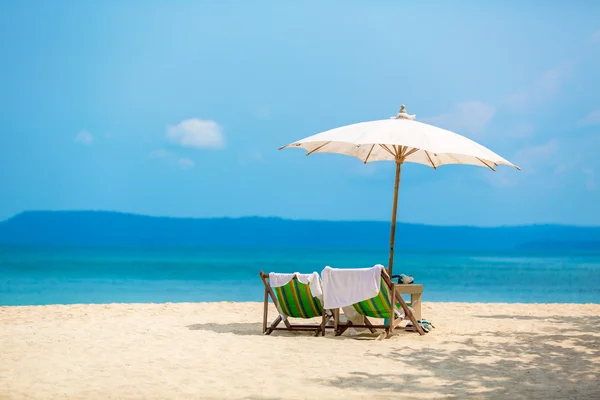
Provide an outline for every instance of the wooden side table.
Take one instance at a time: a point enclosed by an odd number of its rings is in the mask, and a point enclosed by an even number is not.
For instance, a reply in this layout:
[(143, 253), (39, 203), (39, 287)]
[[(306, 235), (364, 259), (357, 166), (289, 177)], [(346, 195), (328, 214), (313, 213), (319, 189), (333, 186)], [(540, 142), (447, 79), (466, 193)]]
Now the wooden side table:
[(414, 311), (415, 316), (417, 320), (421, 320), (421, 302), (423, 290), (423, 284), (396, 284), (395, 287), (397, 293), (402, 294), (411, 294), (411, 307)]

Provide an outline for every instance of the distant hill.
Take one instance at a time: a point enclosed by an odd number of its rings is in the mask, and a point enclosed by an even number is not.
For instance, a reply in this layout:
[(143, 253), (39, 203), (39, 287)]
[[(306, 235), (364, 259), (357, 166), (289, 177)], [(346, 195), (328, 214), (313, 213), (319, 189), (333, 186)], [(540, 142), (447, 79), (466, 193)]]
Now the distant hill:
[[(80, 211), (64, 211), (58, 212), (36, 211), (22, 213), (0, 223), (0, 244), (71, 245), (142, 245), (187, 246), (230, 246), (323, 247), (358, 247), (387, 248), (389, 241), (389, 222), (287, 220), (276, 218), (225, 218), (205, 219), (153, 217), (112, 212)], [(600, 227), (582, 227), (551, 225), (541, 225), (487, 228), (458, 226), (447, 227), (400, 223), (397, 227), (397, 249), (409, 249), (497, 250), (506, 249), (571, 249), (600, 250)]]

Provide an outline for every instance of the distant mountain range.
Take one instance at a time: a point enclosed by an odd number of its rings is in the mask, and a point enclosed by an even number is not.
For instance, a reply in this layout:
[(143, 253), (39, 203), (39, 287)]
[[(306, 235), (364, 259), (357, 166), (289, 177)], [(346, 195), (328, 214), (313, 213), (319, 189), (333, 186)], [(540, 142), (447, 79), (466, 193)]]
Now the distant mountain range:
[[(0, 244), (39, 245), (87, 245), (218, 246), (331, 247), (351, 247), (388, 248), (390, 222), (289, 220), (263, 217), (202, 219), (157, 217), (101, 211), (32, 211), (22, 213), (0, 223)], [(538, 225), (488, 228), (460, 226), (435, 226), (399, 223), (397, 227), (397, 249), (476, 250), (501, 250), (512, 249), (551, 250), (555, 249), (580, 250), (600, 250), (600, 227), (586, 227), (551, 225)]]

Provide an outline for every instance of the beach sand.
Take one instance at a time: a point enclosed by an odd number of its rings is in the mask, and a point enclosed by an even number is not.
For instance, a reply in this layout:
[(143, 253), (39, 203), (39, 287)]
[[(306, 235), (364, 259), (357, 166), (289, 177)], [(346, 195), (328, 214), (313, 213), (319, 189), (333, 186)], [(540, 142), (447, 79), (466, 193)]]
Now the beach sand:
[(0, 308), (0, 399), (183, 399), (370, 398), (431, 398), (600, 399), (600, 305), (423, 303), (423, 316), (434, 323), (436, 329), (422, 337), (413, 332), (404, 332), (388, 340), (377, 341), (370, 337), (334, 337), (330, 330), (325, 337), (311, 337), (309, 333), (274, 332), (270, 337), (261, 335), (262, 303), (169, 303), (161, 304), (61, 305)]

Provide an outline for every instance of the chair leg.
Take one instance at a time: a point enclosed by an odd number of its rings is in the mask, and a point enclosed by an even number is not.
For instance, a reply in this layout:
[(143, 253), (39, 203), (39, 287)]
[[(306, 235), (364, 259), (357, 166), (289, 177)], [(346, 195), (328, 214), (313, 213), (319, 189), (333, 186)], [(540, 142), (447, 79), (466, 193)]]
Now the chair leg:
[[(392, 298), (397, 300), (400, 304), (405, 313), (408, 318), (413, 324), (420, 335), (424, 335), (425, 333), (421, 328), (412, 312), (410, 310), (401, 295), (394, 290), (392, 290), (393, 295)], [(393, 288), (393, 283), (390, 278), (385, 271), (382, 272), (382, 276), (387, 285), (391, 288)]]
[(364, 317), (364, 321), (371, 333), (376, 333), (376, 329), (372, 326), (372, 324), (365, 315)]
[(413, 313), (411, 312), (406, 303), (400, 294), (396, 293), (396, 298), (399, 302), (409, 320), (411, 321), (416, 330), (420, 335), (424, 335), (425, 333), (422, 329), (420, 325), (417, 321)]
[(282, 316), (278, 316), (267, 330), (266, 329), (265, 335), (269, 335), (273, 332), (274, 328), (276, 328), (282, 320)]
[(338, 332), (339, 332), (337, 336), (338, 336), (342, 335), (345, 331), (353, 325), (352, 321), (347, 321), (347, 323), (343, 325), (342, 325), (338, 328)]
[(263, 320), (262, 331), (263, 329), (263, 334), (265, 334), (267, 330), (268, 310), (268, 292), (265, 286), (264, 299), (264, 303)]
[(386, 327), (384, 331), (375, 339), (377, 340), (381, 340), (386, 339), (390, 337), (389, 328), (390, 327)]
[(321, 335), (324, 336), (325, 336), (326, 330), (326, 326), (331, 317), (328, 315), (326, 310), (324, 309), (323, 308), (322, 322), (320, 327), (321, 329)]
[(343, 331), (340, 331), (339, 316), (339, 308), (334, 310), (334, 328), (335, 336), (340, 336)]
[(387, 338), (390, 338), (393, 334), (393, 333), (395, 326), (395, 314), (396, 310), (395, 293), (396, 292), (395, 285), (393, 282), (390, 289), (391, 290), (390, 297), (391, 313), (390, 311), (389, 325)]
[(268, 276), (266, 273), (265, 275), (263, 271), (260, 271), (260, 276), (263, 283), (276, 308), (280, 316), (284, 316), (282, 318), (284, 323), (289, 330), (291, 328), (291, 324), (289, 322), (287, 318), (282, 311), (277, 300), (276, 296), (271, 287), (268, 281)]

